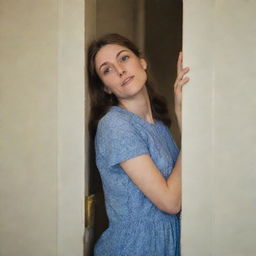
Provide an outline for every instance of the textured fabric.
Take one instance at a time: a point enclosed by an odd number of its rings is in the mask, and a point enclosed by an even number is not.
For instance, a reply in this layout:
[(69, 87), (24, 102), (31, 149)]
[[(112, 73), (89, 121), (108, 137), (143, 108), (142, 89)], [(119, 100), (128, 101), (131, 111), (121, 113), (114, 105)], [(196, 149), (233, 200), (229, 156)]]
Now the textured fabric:
[(151, 124), (141, 117), (118, 106), (112, 106), (108, 112), (99, 122), (95, 139), (96, 155), (96, 163), (100, 173), (103, 185), (107, 213), (109, 220), (109, 227), (101, 236), (95, 245), (94, 252), (94, 256), (176, 256), (180, 255), (179, 249), (180, 232), (179, 215), (168, 214), (158, 209), (141, 191), (131, 180), (118, 163), (140, 155), (146, 154), (150, 155), (154, 162), (161, 172), (163, 176), (167, 179), (171, 172), (177, 159), (179, 151), (175, 142), (168, 128), (160, 120), (155, 120), (155, 124)]

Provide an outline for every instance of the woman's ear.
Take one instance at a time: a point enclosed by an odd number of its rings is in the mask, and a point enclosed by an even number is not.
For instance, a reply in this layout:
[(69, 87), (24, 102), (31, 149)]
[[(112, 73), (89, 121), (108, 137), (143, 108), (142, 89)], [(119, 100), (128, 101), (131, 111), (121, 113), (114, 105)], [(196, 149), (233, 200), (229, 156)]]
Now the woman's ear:
[(140, 62), (144, 70), (147, 70), (147, 63), (145, 59), (144, 58), (140, 58)]
[(112, 92), (108, 87), (104, 86), (104, 91), (109, 94), (112, 94)]

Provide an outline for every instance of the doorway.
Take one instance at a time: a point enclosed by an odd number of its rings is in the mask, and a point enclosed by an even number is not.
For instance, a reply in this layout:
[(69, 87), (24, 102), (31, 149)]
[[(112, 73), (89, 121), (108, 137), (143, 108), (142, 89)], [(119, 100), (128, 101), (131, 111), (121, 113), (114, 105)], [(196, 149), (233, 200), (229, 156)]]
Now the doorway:
[[(88, 36), (93, 39), (107, 33), (120, 33), (135, 42), (144, 53), (149, 63), (150, 72), (153, 74), (153, 79), (160, 94), (165, 95), (168, 103), (172, 120), (171, 131), (179, 148), (180, 146), (180, 136), (175, 117), (172, 85), (176, 78), (176, 64), (179, 52), (182, 48), (182, 1), (134, 0), (125, 1), (119, 0), (99, 0), (95, 1), (89, 0), (86, 5), (86, 17), (87, 26), (86, 28)], [(93, 147), (94, 142), (91, 140), (89, 147), (90, 154), (89, 159), (88, 189), (88, 194), (95, 194), (95, 206), (94, 233), (91, 246), (91, 253), (96, 242), (104, 231), (108, 226), (108, 222), (104, 202), (104, 196), (100, 176), (95, 164), (95, 157)]]

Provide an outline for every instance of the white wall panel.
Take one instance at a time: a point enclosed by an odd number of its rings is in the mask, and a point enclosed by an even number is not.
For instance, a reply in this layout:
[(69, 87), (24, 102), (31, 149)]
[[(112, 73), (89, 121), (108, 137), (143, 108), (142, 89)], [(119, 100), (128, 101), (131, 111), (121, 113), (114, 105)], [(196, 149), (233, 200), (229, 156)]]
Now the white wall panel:
[(255, 77), (256, 57), (256, 21), (254, 17), (256, 12), (256, 2), (239, 0), (213, 1), (194, 1), (184, 0), (184, 9), (183, 40), (184, 64), (191, 66), (190, 79), (190, 84), (184, 88), (183, 127), (183, 164), (183, 203), (182, 226), (182, 255), (197, 256), (203, 255), (252, 256), (256, 254), (256, 244), (254, 239), (256, 232), (256, 198), (255, 194), (256, 176), (256, 165), (254, 160), (256, 153), (256, 97)]
[(85, 127), (84, 108), (85, 104), (84, 85), (84, 0), (73, 1), (65, 0), (24, 0), (20, 1), (10, 0), (6, 1), (0, 0), (0, 123), (0, 233), (0, 256), (63, 256), (67, 255), (78, 256), (83, 255), (84, 207)]

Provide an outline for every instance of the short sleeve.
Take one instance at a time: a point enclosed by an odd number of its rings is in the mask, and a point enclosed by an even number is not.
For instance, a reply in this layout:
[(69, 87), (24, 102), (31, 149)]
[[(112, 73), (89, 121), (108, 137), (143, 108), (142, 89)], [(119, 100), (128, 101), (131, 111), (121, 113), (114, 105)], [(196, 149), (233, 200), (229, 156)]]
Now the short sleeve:
[(121, 162), (143, 154), (149, 154), (147, 143), (131, 123), (129, 120), (118, 118), (107, 118), (100, 120), (97, 130), (95, 142), (96, 158), (101, 158), (105, 167), (109, 167), (117, 164)]

